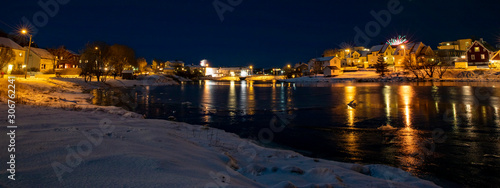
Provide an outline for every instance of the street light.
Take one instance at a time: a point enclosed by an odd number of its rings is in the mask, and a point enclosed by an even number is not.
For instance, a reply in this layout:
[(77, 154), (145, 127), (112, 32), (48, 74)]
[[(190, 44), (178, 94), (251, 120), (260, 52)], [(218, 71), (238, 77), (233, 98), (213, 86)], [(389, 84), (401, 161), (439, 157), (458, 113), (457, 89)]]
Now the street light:
[[(351, 53), (350, 49), (346, 49), (348, 50), (345, 50), (349, 55), (349, 58), (353, 58), (351, 57), (350, 56), (351, 56), (350, 51)], [(347, 53), (346, 55), (346, 61), (347, 59)], [(348, 62), (349, 62), (349, 61), (348, 60)]]
[(25, 80), (27, 77), (27, 68), (28, 70), (27, 66), (28, 60), (29, 62), (30, 51), (32, 40), (32, 36), (27, 29), (22, 29), (21, 32), (21, 34), (26, 35), (28, 35), (30, 37), (28, 50), (27, 55), (26, 61), (25, 64)]

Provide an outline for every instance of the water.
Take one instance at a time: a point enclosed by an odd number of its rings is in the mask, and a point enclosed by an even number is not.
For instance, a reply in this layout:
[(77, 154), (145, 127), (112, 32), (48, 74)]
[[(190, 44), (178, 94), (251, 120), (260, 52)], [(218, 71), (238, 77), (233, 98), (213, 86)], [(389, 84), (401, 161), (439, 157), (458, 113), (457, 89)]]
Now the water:
[[(454, 187), (462, 185), (494, 187), (500, 185), (500, 112), (500, 83), (431, 83), (393, 84), (371, 83), (305, 84), (243, 82), (225, 82), (204, 81), (192, 83), (186, 83), (179, 86), (153, 87), (141, 87), (110, 91), (94, 91), (94, 104), (115, 105), (144, 114), (149, 118), (166, 119), (173, 115), (178, 121), (214, 127), (238, 134), (242, 137), (263, 141), (272, 139), (272, 143), (262, 142), (263, 145), (294, 150), (311, 157), (366, 164), (385, 164), (401, 168), (419, 177), (433, 181), (441, 186)], [(282, 131), (275, 126), (271, 129), (272, 123), (280, 122), (277, 117), (285, 117), (289, 123)], [(357, 105), (354, 109), (346, 105), (354, 99)], [(377, 129), (384, 125), (389, 125), (397, 129)], [(262, 134), (264, 129), (272, 135)]]

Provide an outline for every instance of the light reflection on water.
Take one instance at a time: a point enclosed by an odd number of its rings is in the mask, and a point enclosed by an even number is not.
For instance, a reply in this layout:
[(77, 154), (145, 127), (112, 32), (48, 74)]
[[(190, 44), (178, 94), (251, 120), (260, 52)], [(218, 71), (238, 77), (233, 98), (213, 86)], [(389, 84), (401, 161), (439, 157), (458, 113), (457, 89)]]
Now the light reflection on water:
[[(297, 115), (285, 131), (276, 135), (274, 142), (279, 145), (301, 151), (310, 156), (352, 162), (390, 164), (424, 177), (428, 175), (477, 186), (482, 185), (479, 181), (490, 178), (487, 173), (477, 177), (466, 178), (466, 174), (473, 172), (480, 174), (484, 171), (495, 174), (500, 174), (500, 158), (490, 157), (485, 159), (485, 155), (500, 155), (500, 134), (499, 89), (493, 88), (489, 97), (478, 98), (478, 88), (490, 87), (491, 85), (474, 83), (464, 86), (459, 83), (390, 84), (370, 83), (348, 83), (308, 85), (274, 82), (233, 81), (225, 82), (204, 81), (198, 84), (183, 84), (179, 86), (159, 87), (154, 88), (142, 87), (128, 90), (138, 104), (135, 111), (145, 114), (149, 118), (166, 118), (173, 115), (180, 121), (196, 124), (205, 124), (239, 134), (241, 137), (255, 138), (259, 130), (267, 126), (274, 113), (281, 112)], [(442, 143), (434, 143), (434, 147), (424, 144), (433, 139), (432, 130), (443, 129), (446, 134), (446, 141)], [(116, 93), (104, 93), (95, 92), (94, 104), (109, 104), (108, 98)], [(389, 125), (398, 129), (384, 131), (376, 129), (384, 125)], [(358, 106), (353, 108), (346, 105), (354, 100)], [(500, 183), (500, 180), (494, 178), (490, 183)]]

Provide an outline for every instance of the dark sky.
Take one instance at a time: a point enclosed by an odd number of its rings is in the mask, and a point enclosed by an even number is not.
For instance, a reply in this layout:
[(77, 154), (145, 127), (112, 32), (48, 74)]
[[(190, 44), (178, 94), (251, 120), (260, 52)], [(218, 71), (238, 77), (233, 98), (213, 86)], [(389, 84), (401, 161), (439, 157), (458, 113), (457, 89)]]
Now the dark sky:
[[(131, 0), (58, 0), (70, 2), (59, 6), (59, 11), (52, 17), (48, 16), (48, 23), (41, 27), (37, 27), (38, 32), (33, 39), (42, 47), (56, 47), (63, 45), (74, 51), (81, 49), (89, 41), (104, 41), (110, 44), (125, 44), (135, 49), (137, 57), (144, 57), (149, 61), (156, 57), (165, 60), (183, 60), (188, 63), (198, 63), (202, 59), (208, 59), (215, 66), (244, 66), (252, 64), (256, 67), (282, 66), (289, 62), (294, 63), (307, 60), (321, 55), (324, 50), (330, 48), (338, 48), (343, 42), (355, 44), (355, 26), (364, 30), (367, 23), (376, 20), (369, 12), (373, 10), (377, 12), (388, 9), (388, 0), (369, 1), (365, 0), (340, 1), (326, 0), (273, 0), (241, 0), (241, 4), (232, 7), (233, 11), (223, 13), (225, 20), (221, 21), (213, 5), (214, 0), (165, 0), (161, 1)], [(393, 16), (387, 27), (381, 27), (380, 33), (372, 38), (369, 46), (379, 44), (398, 34), (407, 35), (413, 41), (421, 41), (435, 49), (439, 42), (472, 37), (483, 38), (493, 44), (500, 43), (500, 1), (444, 0), (399, 0), (404, 11)], [(0, 10), (0, 29), (9, 32), (22, 25), (22, 16), (33, 22), (33, 15), (43, 15), (43, 9), (36, 1), (20, 0), (3, 1)], [(219, 1), (230, 6), (228, 0)], [(55, 0), (41, 0), (45, 2), (58, 2)]]

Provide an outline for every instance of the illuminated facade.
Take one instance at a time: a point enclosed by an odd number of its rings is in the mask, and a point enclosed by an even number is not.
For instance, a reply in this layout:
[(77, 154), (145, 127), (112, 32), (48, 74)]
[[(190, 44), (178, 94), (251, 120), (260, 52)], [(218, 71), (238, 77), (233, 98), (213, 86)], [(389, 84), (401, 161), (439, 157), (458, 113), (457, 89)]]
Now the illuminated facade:
[[(7, 47), (12, 49), (15, 55), (15, 57), (12, 61), (8, 62), (6, 66), (1, 69), (2, 72), (9, 74), (14, 70), (21, 70), (25, 62), (26, 54), (26, 50), (16, 43), (10, 39), (6, 38), (0, 37), (0, 46)], [(5, 48), (1, 48), (2, 50)]]
[(476, 41), (467, 49), (466, 56), (469, 66), (484, 65), (488, 65), (496, 50), (487, 43), (485, 41), (479, 40), (481, 41)]
[(472, 43), (472, 39), (460, 39), (456, 41), (452, 41), (444, 42), (439, 43), (438, 50), (449, 50), (464, 51), (464, 52), (470, 47)]

